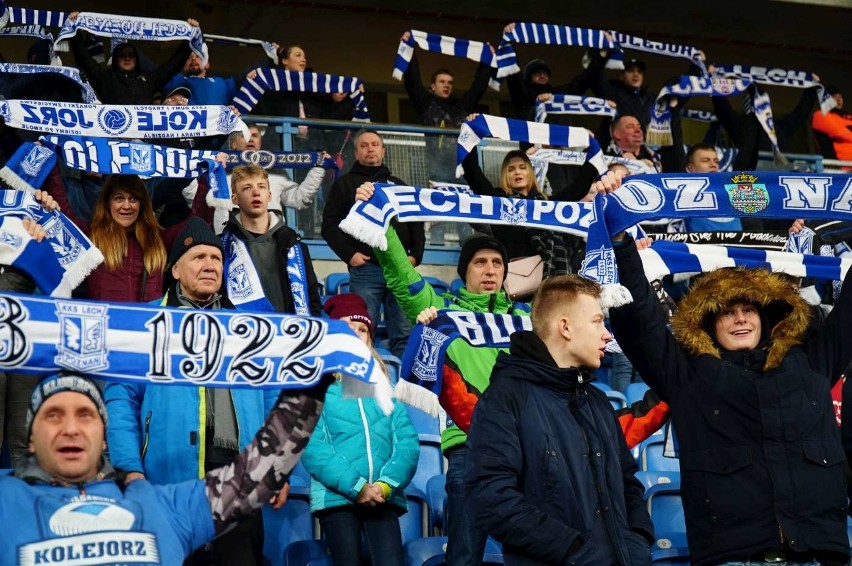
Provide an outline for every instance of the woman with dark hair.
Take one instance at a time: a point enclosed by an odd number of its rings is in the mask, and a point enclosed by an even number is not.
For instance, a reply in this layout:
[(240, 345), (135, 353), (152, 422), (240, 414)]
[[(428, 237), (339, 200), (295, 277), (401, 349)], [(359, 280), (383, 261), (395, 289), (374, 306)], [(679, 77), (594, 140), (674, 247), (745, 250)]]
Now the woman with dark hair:
[[(86, 281), (86, 296), (91, 299), (120, 302), (147, 302), (163, 296), (163, 275), (167, 261), (167, 251), (186, 224), (186, 219), (164, 230), (157, 221), (144, 182), (136, 175), (110, 175), (101, 189), (90, 224), (76, 215), (68, 200), (64, 183), (55, 167), (45, 182), (44, 188), (59, 204), (64, 213), (88, 236), (105, 257), (104, 262), (90, 274)], [(189, 215), (199, 216), (209, 224), (212, 220), (212, 211), (205, 201), (208, 190), (205, 176), (199, 177), (199, 186)]]
[[(582, 241), (578, 238), (550, 231), (510, 225), (491, 225), (494, 237), (501, 241), (507, 249), (509, 260), (539, 255), (544, 259), (544, 277), (570, 273), (579, 266), (573, 264), (572, 259), (583, 257)], [(520, 150), (512, 150), (506, 154), (501, 165), (500, 184), (495, 187), (484, 174), (478, 162), (477, 152), (471, 152), (462, 163), (465, 179), (474, 193), (488, 196), (543, 200), (548, 198), (537, 184), (532, 164), (527, 154)], [(578, 201), (587, 195), (598, 173), (593, 165), (586, 163), (581, 166), (574, 183), (561, 192), (553, 194), (549, 199), (557, 201)], [(479, 114), (471, 114), (467, 119), (473, 120)]]

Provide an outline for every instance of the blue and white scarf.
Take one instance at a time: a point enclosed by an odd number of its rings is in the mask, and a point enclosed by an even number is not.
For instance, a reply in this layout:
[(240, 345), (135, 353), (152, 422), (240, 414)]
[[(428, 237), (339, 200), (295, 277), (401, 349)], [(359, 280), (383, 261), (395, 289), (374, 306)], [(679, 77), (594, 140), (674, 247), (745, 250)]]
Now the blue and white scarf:
[(320, 152), (273, 151), (263, 150), (228, 150), (221, 152), (227, 155), (226, 169), (230, 169), (243, 165), (257, 165), (268, 170), (280, 169), (321, 167), (327, 169), (338, 169), (338, 165), (332, 157), (324, 158)]
[[(408, 67), (412, 58), (415, 45), (428, 52), (458, 57), (463, 57), (472, 61), (485, 64), (493, 68), (497, 68), (496, 57), (487, 43), (411, 29), (408, 41), (401, 41), (395, 58), (392, 75), (394, 79), (401, 81), (404, 73)], [(490, 81), (489, 86), (495, 90), (499, 90), (499, 81)]]
[(493, 137), (499, 139), (562, 147), (586, 149), (586, 160), (594, 165), (601, 175), (607, 170), (603, 160), (603, 153), (597, 141), (583, 128), (571, 127), (510, 119), (484, 114), (480, 114), (475, 119), (464, 122), (461, 126), (457, 146), (457, 177), (462, 175), (461, 163), (474, 148), (486, 137)]
[(502, 78), (520, 72), (513, 44), (537, 44), (581, 47), (612, 50), (618, 49), (618, 45), (607, 37), (604, 31), (592, 29), (541, 23), (517, 22), (511, 32), (503, 34), (502, 39), (496, 51), (498, 68), (497, 77)]
[(266, 91), (300, 92), (330, 94), (337, 93), (346, 93), (353, 101), (355, 108), (353, 120), (369, 121), (369, 115), (362, 89), (363, 83), (359, 78), (304, 71), (287, 71), (278, 69), (258, 68), (256, 77), (252, 79), (247, 79), (233, 100), (233, 104), (242, 111), (247, 113), (252, 110)]
[(716, 122), (719, 120), (712, 111), (706, 110), (691, 109), (687, 108), (682, 110), (681, 113), (682, 118), (700, 122), (711, 123)]
[(650, 248), (640, 251), (646, 276), (651, 280), (658, 279), (666, 275), (681, 273), (703, 273), (722, 268), (739, 266), (757, 268), (765, 268), (775, 272), (781, 272), (797, 277), (816, 278), (834, 281), (843, 279), (852, 263), (852, 259), (844, 259), (831, 256), (825, 257), (808, 253), (797, 253), (749, 248), (716, 246), (704, 244), (689, 244), (660, 240), (654, 242)]
[(54, 40), (53, 35), (45, 30), (41, 25), (28, 25), (10, 26), (4, 27), (0, 26), (0, 36), (17, 36), (38, 38), (40, 40), (45, 40), (49, 42), (49, 57), (51, 65), (62, 65), (62, 61), (54, 50), (53, 46)]
[[(578, 151), (544, 149), (540, 149), (529, 156), (533, 168), (538, 186), (544, 187), (546, 182), (550, 164), (580, 166), (586, 162), (586, 153)], [(624, 165), (630, 170), (630, 174), (654, 174), (656, 170), (648, 166), (645, 162), (616, 156), (604, 155), (603, 160), (607, 167), (613, 164)]]
[(83, 96), (84, 103), (92, 104), (99, 104), (97, 96), (90, 84), (82, 78), (77, 68), (54, 65), (40, 65), (7, 63), (0, 63), (0, 73), (7, 74), (58, 74), (72, 80), (80, 86)]
[(616, 109), (610, 106), (605, 99), (573, 95), (559, 94), (554, 94), (550, 100), (537, 102), (535, 106), (535, 122), (545, 122), (547, 115), (552, 114), (567, 115), (565, 114), (605, 116), (610, 118), (614, 118), (616, 114)]
[[(228, 297), (234, 305), (243, 310), (272, 312), (276, 310), (266, 296), (256, 267), (244, 242), (227, 230), (222, 235), (223, 246), (226, 253), (223, 271), (225, 276)], [(295, 314), (305, 316), (310, 316), (310, 304), (308, 294), (308, 283), (304, 257), (300, 245), (296, 244), (289, 249), (285, 262)]]
[(689, 60), (701, 69), (702, 75), (707, 75), (707, 69), (703, 60), (700, 50), (694, 47), (685, 45), (673, 44), (649, 40), (626, 34), (614, 30), (610, 32), (615, 41), (618, 45), (618, 50), (629, 49), (649, 53), (666, 56), (685, 58)]
[[(42, 293), (54, 297), (70, 297), (72, 292), (103, 260), (102, 254), (91, 242), (69, 219), (59, 212), (47, 212), (30, 192), (4, 190), (0, 192), (0, 264), (14, 267), (28, 273)], [(42, 242), (35, 241), (23, 227), (22, 222), (23, 218), (29, 218), (42, 226), (47, 234)]]
[(806, 89), (817, 86), (817, 94), (822, 114), (826, 114), (836, 106), (834, 99), (826, 90), (823, 85), (814, 79), (813, 73), (758, 66), (740, 65), (720, 65), (715, 68), (715, 74), (722, 76), (731, 76), (747, 80), (758, 84)]
[(250, 136), (246, 125), (233, 110), (224, 106), (164, 106), (100, 105), (28, 100), (0, 100), (0, 115), (10, 127), (49, 134), (72, 135), (112, 138), (175, 138), (212, 136), (226, 134), (235, 131), (242, 131), (247, 141)]
[(357, 201), (340, 225), (342, 230), (360, 241), (383, 250), (387, 248), (386, 232), (392, 218), (396, 217), (402, 222), (425, 221), (441, 221), (521, 226), (558, 231), (584, 237), (595, 210), (591, 203), (493, 197), (451, 191), (424, 189), (416, 187), (376, 183), (374, 195), (366, 202)]
[[(0, 172), (0, 178), (19, 190), (35, 190), (39, 188), (55, 162), (41, 157), (44, 152), (61, 154), (65, 163), (72, 168), (94, 173), (139, 175), (145, 177), (196, 178), (208, 172), (209, 193), (206, 201), (212, 206), (230, 209), (232, 205), (226, 174), (223, 166), (214, 159), (216, 153), (191, 150), (184, 150), (135, 142), (73, 136), (43, 136), (40, 142), (44, 145), (23, 144), (14, 155), (28, 156), (30, 162), (38, 158), (38, 163), (31, 163), (26, 168), (18, 161), (10, 160)], [(29, 171), (37, 171), (39, 178), (33, 178)]]
[(442, 386), (442, 373), (446, 352), (455, 339), (463, 340), (471, 346), (507, 349), (510, 345), (510, 335), (516, 332), (533, 330), (530, 317), (460, 311), (442, 310), (434, 320), (427, 325), (418, 324), (413, 329), (403, 356), (401, 378), (395, 389), (395, 395), (399, 400), (437, 416), (440, 408), (438, 401)]
[(217, 43), (227, 45), (244, 46), (255, 45), (261, 47), (269, 58), (277, 65), (279, 61), (277, 52), (274, 46), (271, 42), (255, 39), (209, 34), (204, 34), (204, 40), (209, 43)]
[(852, 220), (852, 175), (778, 173), (772, 172), (745, 172), (734, 175), (729, 173), (648, 175), (626, 179), (621, 187), (605, 197), (599, 194), (595, 200), (595, 219), (589, 226), (587, 254), (580, 274), (598, 282), (604, 287), (603, 304), (610, 307), (626, 304), (632, 300), (628, 291), (620, 286), (610, 236), (642, 221), (663, 218), (702, 218), (724, 216), (795, 219), (802, 218)]
[(95, 36), (114, 38), (124, 40), (137, 40), (158, 41), (187, 40), (193, 52), (203, 58), (203, 40), (200, 28), (189, 25), (186, 21), (88, 12), (80, 12), (77, 18), (73, 21), (65, 20), (59, 33), (54, 47), (57, 52), (69, 52), (68, 40), (80, 30), (84, 30)]
[(0, 28), (10, 23), (22, 25), (29, 25), (33, 24), (37, 25), (58, 27), (62, 26), (68, 14), (67, 12), (42, 10), (12, 7), (6, 5), (5, 0), (0, 0)]
[[(5, 346), (0, 352), (0, 368), (41, 374), (67, 370), (84, 373), (88, 376), (133, 384), (168, 384), (226, 388), (269, 389), (300, 389), (316, 385), (324, 374), (338, 372), (374, 386), (377, 394), (381, 392), (380, 384), (387, 381), (368, 347), (358, 338), (345, 322), (292, 315), (170, 308), (89, 301), (57, 300), (12, 294), (1, 294), (0, 301)], [(377, 400), (388, 413), (392, 400), (383, 393)]]

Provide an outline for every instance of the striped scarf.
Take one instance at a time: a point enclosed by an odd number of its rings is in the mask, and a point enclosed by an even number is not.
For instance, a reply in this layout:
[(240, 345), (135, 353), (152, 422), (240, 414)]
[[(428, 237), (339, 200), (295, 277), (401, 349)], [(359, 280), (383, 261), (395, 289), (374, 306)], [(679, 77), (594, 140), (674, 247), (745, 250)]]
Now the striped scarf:
[(256, 77), (252, 79), (247, 79), (233, 100), (233, 104), (242, 111), (248, 113), (256, 106), (265, 91), (320, 93), (324, 94), (341, 93), (347, 93), (355, 105), (355, 112), (353, 120), (369, 121), (369, 115), (362, 89), (363, 85), (362, 81), (356, 77), (350, 77), (306, 71), (287, 71), (278, 69), (258, 68)]
[[(395, 57), (392, 77), (400, 82), (409, 65), (416, 46), (426, 51), (450, 56), (461, 57), (480, 63), (485, 64), (493, 68), (497, 68), (497, 60), (489, 45), (482, 42), (411, 29), (408, 41), (400, 41), (399, 47)], [(489, 86), (495, 90), (499, 90), (499, 82), (490, 81)]]
[(545, 122), (548, 114), (553, 114), (564, 115), (568, 114), (579, 115), (588, 115), (605, 116), (611, 118), (616, 117), (616, 109), (610, 106), (605, 99), (573, 95), (559, 94), (554, 94), (550, 100), (546, 101), (537, 101), (535, 107), (535, 122)]
[(6, 26), (9, 23), (24, 25), (29, 25), (33, 24), (43, 26), (59, 27), (63, 25), (68, 14), (67, 12), (54, 11), (12, 7), (5, 4), (5, 0), (0, 0), (0, 27)]

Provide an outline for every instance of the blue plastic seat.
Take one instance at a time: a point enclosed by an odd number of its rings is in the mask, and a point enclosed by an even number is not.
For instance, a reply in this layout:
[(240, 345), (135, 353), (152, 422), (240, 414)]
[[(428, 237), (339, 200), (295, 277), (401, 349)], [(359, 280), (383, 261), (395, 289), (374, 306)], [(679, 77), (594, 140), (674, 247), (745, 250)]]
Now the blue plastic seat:
[(606, 383), (602, 382), (599, 378), (599, 380), (592, 381), (592, 385), (605, 392), (613, 391), (611, 387)]
[(429, 283), (437, 295), (442, 295), (442, 294), (450, 292), (451, 288), (450, 284), (447, 283), (440, 279), (436, 277), (430, 276), (423, 276), (424, 280)]
[(275, 510), (269, 505), (263, 506), (264, 538), (264, 555), (274, 564), (279, 564), (278, 559), (285, 554), (285, 550), (291, 544), (297, 541), (309, 541), (315, 538), (315, 528), (314, 519), (310, 512), (309, 489), (298, 476), (291, 476), (291, 490), (286, 503), (281, 509)]
[(642, 382), (629, 383), (625, 391), (625, 395), (629, 406), (636, 402), (641, 401), (645, 394), (649, 389), (648, 385)]
[(349, 273), (337, 272), (335, 273), (330, 273), (326, 278), (325, 285), (326, 293), (333, 295), (347, 293), (349, 292), (349, 284), (350, 278)]
[(400, 378), (402, 367), (402, 361), (387, 350), (383, 348), (377, 350), (385, 364), (387, 369), (390, 382), (392, 386), (396, 385)]
[(659, 483), (648, 488), (645, 493), (647, 507), (654, 526), (656, 539), (651, 549), (653, 561), (662, 560), (683, 560), (688, 558), (688, 548), (684, 512), (680, 492), (679, 477), (670, 483)]
[(607, 397), (614, 410), (622, 409), (627, 407), (628, 403), (626, 397), (621, 393), (617, 391), (612, 390), (608, 391), (605, 391)]
[(284, 553), (284, 566), (334, 566), (329, 554), (325, 540), (306, 540), (304, 541), (296, 541), (287, 546)]
[(456, 278), (451, 281), (450, 285), (450, 289), (452, 293), (456, 294), (460, 288), (461, 289), (464, 285), (464, 283), (460, 278)]
[(403, 545), (409, 541), (424, 537), (428, 534), (430, 518), (427, 497), (424, 492), (410, 485), (405, 490), (406, 500), (407, 498), (408, 511), (399, 518), (399, 522)]
[(672, 458), (664, 456), (665, 437), (662, 435), (655, 435), (640, 443), (639, 449), (639, 466), (640, 470), (679, 472), (679, 460), (676, 458)]
[(426, 493), (430, 511), (430, 531), (436, 534), (442, 534), (446, 523), (446, 504), (447, 500), (446, 487), (446, 474), (441, 474), (431, 477), (427, 482), (427, 486)]
[[(445, 557), (447, 537), (429, 537), (410, 541), (404, 545), (404, 552), (406, 560), (406, 566), (442, 566), (446, 564)], [(499, 544), (489, 537), (486, 546), (482, 564), (490, 566), (503, 563), (502, 550)]]

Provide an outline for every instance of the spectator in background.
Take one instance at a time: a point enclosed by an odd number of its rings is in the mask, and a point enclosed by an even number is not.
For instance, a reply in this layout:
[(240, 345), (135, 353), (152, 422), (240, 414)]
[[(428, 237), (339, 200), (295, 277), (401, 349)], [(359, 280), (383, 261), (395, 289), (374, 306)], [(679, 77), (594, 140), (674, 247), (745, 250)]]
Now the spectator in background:
[(658, 153), (646, 146), (643, 126), (636, 116), (621, 112), (614, 120), (610, 129), (612, 141), (606, 150), (606, 154), (641, 161), (658, 172), (662, 171), (661, 159)]
[[(275, 311), (320, 316), (321, 308), (318, 283), (307, 247), (296, 232), (287, 226), (280, 215), (268, 209), (271, 196), (268, 173), (260, 165), (237, 166), (232, 172), (230, 181), (232, 200), (237, 209), (231, 216), (224, 228), (223, 237), (224, 242), (232, 241), (231, 247), (225, 250), (229, 257), (228, 292), (250, 290), (240, 285), (255, 279), (248, 274), (253, 268), (262, 288), (262, 294)], [(291, 254), (297, 245), (302, 255), (301, 270), (297, 262), (291, 262)], [(234, 270), (238, 265), (242, 272)]]
[[(715, 146), (701, 143), (692, 145), (686, 155), (686, 172), (691, 173), (715, 173), (719, 171), (719, 159)], [(707, 218), (687, 218), (684, 223), (687, 232), (711, 232), (716, 231), (741, 232), (743, 228), (740, 219), (736, 217), (711, 217)]]
[(163, 92), (168, 92), (180, 87), (186, 87), (191, 93), (188, 101), (189, 105), (230, 105), (246, 76), (246, 72), (239, 73), (229, 77), (209, 76), (210, 62), (208, 46), (205, 42), (202, 46), (202, 56), (192, 51), (186, 59), (185, 57), (182, 72), (179, 67), (171, 74), (168, 81), (163, 87)]
[[(454, 75), (448, 68), (437, 69), (432, 75), (428, 89), (422, 85), (417, 50), (413, 51), (409, 65), (403, 75), (403, 83), (416, 112), (425, 126), (458, 129), (467, 116), (476, 110), (477, 105), (483, 96), (493, 75), (493, 69), (484, 63), (478, 65), (474, 79), (468, 91), (460, 98), (454, 97)], [(446, 136), (428, 134), (426, 138), (426, 149), (429, 180), (440, 182), (455, 182), (456, 135)], [(403, 42), (409, 41), (411, 32), (405, 32), (401, 38)]]
[[(183, 482), (203, 477), (213, 471), (232, 464), (240, 450), (244, 450), (274, 405), (278, 392), (254, 390), (113, 383), (106, 385), (105, 398), (110, 420), (106, 430), (112, 464), (127, 473), (126, 483), (145, 479), (156, 485)], [(222, 243), (205, 221), (193, 216), (176, 240), (169, 254), (169, 278), (161, 306), (207, 310), (232, 309), (233, 305), (221, 294), (223, 257)], [(207, 564), (207, 550), (212, 552), (213, 564), (262, 564), (263, 531), (261, 514), (257, 511), (236, 528), (216, 540), (211, 549), (202, 549), (193, 555), (191, 564)]]
[(606, 395), (591, 383), (594, 377), (585, 372), (598, 368), (611, 335), (605, 327), (598, 284), (573, 274), (545, 279), (532, 301), (532, 330), (512, 334), (509, 354), (499, 354), (489, 384), (476, 406), (470, 431), (465, 479), (466, 497), (477, 525), (502, 542), (506, 565), (561, 564), (596, 566), (607, 564), (651, 565), (650, 545), (654, 540), (653, 528), (644, 500), (644, 489), (634, 474), (638, 470)]
[(834, 99), (836, 104), (835, 108), (824, 116), (819, 109), (812, 114), (812, 126), (818, 142), (820, 152), (826, 157), (848, 161), (852, 161), (852, 115), (842, 113), (844, 102), (843, 96), (839, 88), (835, 86), (826, 86), (828, 91)]
[[(135, 46), (129, 43), (119, 43), (112, 51), (111, 67), (105, 70), (94, 59), (87, 48), (85, 36), (86, 32), (81, 30), (70, 39), (70, 45), (76, 64), (85, 74), (103, 104), (149, 105), (157, 93), (163, 89), (166, 82), (179, 70), (182, 63), (190, 52), (189, 41), (182, 41), (168, 60), (149, 73), (142, 72), (139, 67), (139, 54)], [(72, 12), (68, 17), (69, 22), (75, 20), (80, 12)], [(192, 18), (186, 21), (193, 27), (198, 27), (198, 22)]]
[[(372, 320), (379, 320), (380, 307), (384, 304), (384, 314), (388, 330), (391, 352), (401, 358), (411, 330), (411, 324), (387, 284), (373, 249), (345, 233), (338, 227), (354, 204), (358, 187), (367, 182), (382, 182), (396, 184), (407, 184), (394, 176), (384, 164), (385, 150), (383, 139), (374, 130), (361, 130), (355, 137), (355, 163), (348, 173), (337, 179), (331, 188), (323, 211), (322, 236), (338, 257), (348, 265), (351, 291), (365, 299)], [(423, 223), (400, 223), (394, 218), (391, 223), (400, 238), (410, 265), (415, 266), (421, 264), (425, 243)]]
[[(311, 478), (311, 510), (319, 519), (334, 566), (358, 566), (361, 562), (362, 534), (372, 566), (398, 566), (405, 563), (398, 517), (407, 512), (407, 502), (404, 490), (415, 474), (419, 457), (418, 435), (403, 404), (394, 400), (392, 413), (387, 416), (372, 398), (347, 398), (344, 394), (345, 387), (339, 379), (327, 391), (323, 410), (315, 433), (305, 449), (302, 461)], [(323, 308), (330, 318), (347, 322), (355, 333), (372, 349), (373, 323), (363, 299), (357, 295), (349, 293), (333, 296)], [(375, 359), (384, 367), (380, 357), (374, 352)]]

